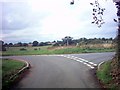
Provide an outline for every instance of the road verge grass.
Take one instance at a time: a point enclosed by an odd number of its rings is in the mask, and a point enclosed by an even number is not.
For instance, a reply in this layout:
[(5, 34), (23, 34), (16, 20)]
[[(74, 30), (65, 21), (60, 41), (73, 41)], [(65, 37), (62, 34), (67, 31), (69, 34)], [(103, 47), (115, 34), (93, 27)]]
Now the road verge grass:
[[(40, 46), (42, 47), (12, 47), (10, 48), (6, 51), (2, 52), (2, 55), (5, 56), (20, 55), (42, 55), (47, 54), (45, 55), (50, 54), (74, 54), (77, 53), (75, 54), (82, 53), (89, 53), (104, 52), (113, 52), (116, 50), (113, 48), (83, 48), (77, 47), (69, 48), (69, 47), (57, 49), (48, 49), (50, 48), (43, 46), (45, 47)], [(20, 49), (22, 48), (23, 48), (27, 49), (22, 51)]]
[(18, 76), (18, 75), (11, 79), (11, 77), (15, 75), (19, 70), (25, 66), (25, 63), (20, 61), (9, 59), (2, 59), (2, 87), (3, 89), (7, 89), (10, 88), (10, 87), (14, 81)]
[(111, 90), (117, 90), (118, 86), (117, 88), (116, 85), (112, 82), (112, 78), (111, 74), (110, 74), (112, 69), (111, 64), (113, 62), (110, 61), (106, 61), (108, 62), (105, 62), (101, 65), (99, 69), (97, 69), (97, 76), (100, 82), (101, 83), (102, 83), (104, 88), (109, 88)]

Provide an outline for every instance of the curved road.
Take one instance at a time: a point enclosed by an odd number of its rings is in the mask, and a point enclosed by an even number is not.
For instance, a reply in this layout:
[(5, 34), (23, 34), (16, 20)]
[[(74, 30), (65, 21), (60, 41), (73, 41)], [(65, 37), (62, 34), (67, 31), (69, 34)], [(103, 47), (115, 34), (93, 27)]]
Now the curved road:
[(22, 56), (9, 56), (9, 58), (12, 58), (20, 60), (20, 59), (28, 61), (31, 65), (32, 67), (30, 70), (29, 74), (28, 74), (19, 82), (15, 88), (100, 88), (100, 87), (99, 83), (95, 80), (94, 75), (94, 67), (96, 67), (99, 63), (103, 61), (110, 60), (113, 56), (116, 53), (110, 52), (108, 53), (96, 53), (78, 54), (74, 54), (56, 55), (40, 55)]

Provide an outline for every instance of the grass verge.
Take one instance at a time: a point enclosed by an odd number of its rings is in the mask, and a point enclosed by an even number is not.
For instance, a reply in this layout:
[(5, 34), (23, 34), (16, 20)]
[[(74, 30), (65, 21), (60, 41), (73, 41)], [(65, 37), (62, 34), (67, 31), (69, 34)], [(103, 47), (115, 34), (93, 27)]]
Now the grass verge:
[(22, 68), (25, 66), (25, 63), (23, 62), (10, 59), (2, 59), (2, 88), (4, 89), (8, 89), (14, 81), (18, 76), (15, 77), (11, 79), (10, 78), (14, 75)]
[(109, 88), (111, 90), (117, 90), (118, 86), (117, 88), (116, 86), (112, 81), (112, 77), (110, 73), (111, 73), (111, 69), (112, 69), (111, 65), (111, 61), (108, 61), (104, 63), (100, 66), (99, 70), (97, 70), (97, 76), (100, 81), (103, 85), (104, 88)]
[[(83, 48), (77, 47), (69, 48), (69, 47), (57, 49), (48, 49), (48, 45), (47, 47), (43, 46), (44, 47), (40, 46), (42, 47), (11, 47), (6, 51), (2, 52), (2, 55), (5, 56), (20, 55), (36, 55), (51, 54), (71, 54), (75, 53), (73, 54), (77, 53), (75, 54), (80, 53), (89, 53), (104, 52), (113, 52), (116, 50), (112, 48)], [(26, 49), (22, 51), (19, 49), (23, 48)]]

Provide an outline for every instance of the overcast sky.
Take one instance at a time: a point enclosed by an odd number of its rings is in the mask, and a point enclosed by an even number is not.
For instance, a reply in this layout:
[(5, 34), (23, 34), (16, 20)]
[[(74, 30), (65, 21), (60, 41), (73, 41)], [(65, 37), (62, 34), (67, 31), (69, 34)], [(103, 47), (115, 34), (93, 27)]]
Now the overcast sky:
[(47, 41), (60, 40), (64, 37), (66, 36), (70, 36), (74, 38), (74, 39), (78, 39), (83, 37), (90, 38), (96, 38), (94, 37), (100, 38), (104, 37), (108, 38), (113, 37), (113, 39), (116, 35), (117, 29), (116, 31), (117, 24), (112, 19), (117, 18), (116, 13), (117, 12), (114, 3), (110, 0), (100, 0), (98, 1), (101, 1), (101, 5), (106, 8), (103, 18), (104, 18), (105, 24), (100, 28), (93, 24), (90, 23), (94, 20), (92, 20), (92, 9), (93, 7), (89, 4), (95, 0), (75, 0), (75, 4), (74, 5), (70, 5), (70, 0), (5, 0), (1, 2), (0, 3), (0, 8), (2, 8), (2, 13), (1, 11), (2, 16), (0, 24), (1, 24), (0, 28), (2, 31), (2, 35), (0, 35), (0, 38), (6, 42), (20, 42), (18, 41), (25, 42), (31, 42), (35, 40), (40, 41), (38, 42)]

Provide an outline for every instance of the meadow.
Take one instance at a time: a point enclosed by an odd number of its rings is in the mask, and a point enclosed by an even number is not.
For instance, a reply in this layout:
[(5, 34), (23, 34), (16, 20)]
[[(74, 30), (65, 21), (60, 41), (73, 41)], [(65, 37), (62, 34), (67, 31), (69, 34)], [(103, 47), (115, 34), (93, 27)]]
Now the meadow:
[(99, 44), (95, 45), (91, 44), (93, 45), (89, 45), (73, 46), (45, 46), (29, 47), (11, 47), (7, 48), (7, 51), (4, 51), (0, 53), (4, 56), (17, 55), (42, 55), (46, 54), (44, 55), (55, 54), (71, 54), (75, 53), (73, 54), (84, 53), (90, 53), (105, 52), (113, 52), (115, 51), (115, 47), (111, 45), (105, 45), (105, 44), (103, 45)]

